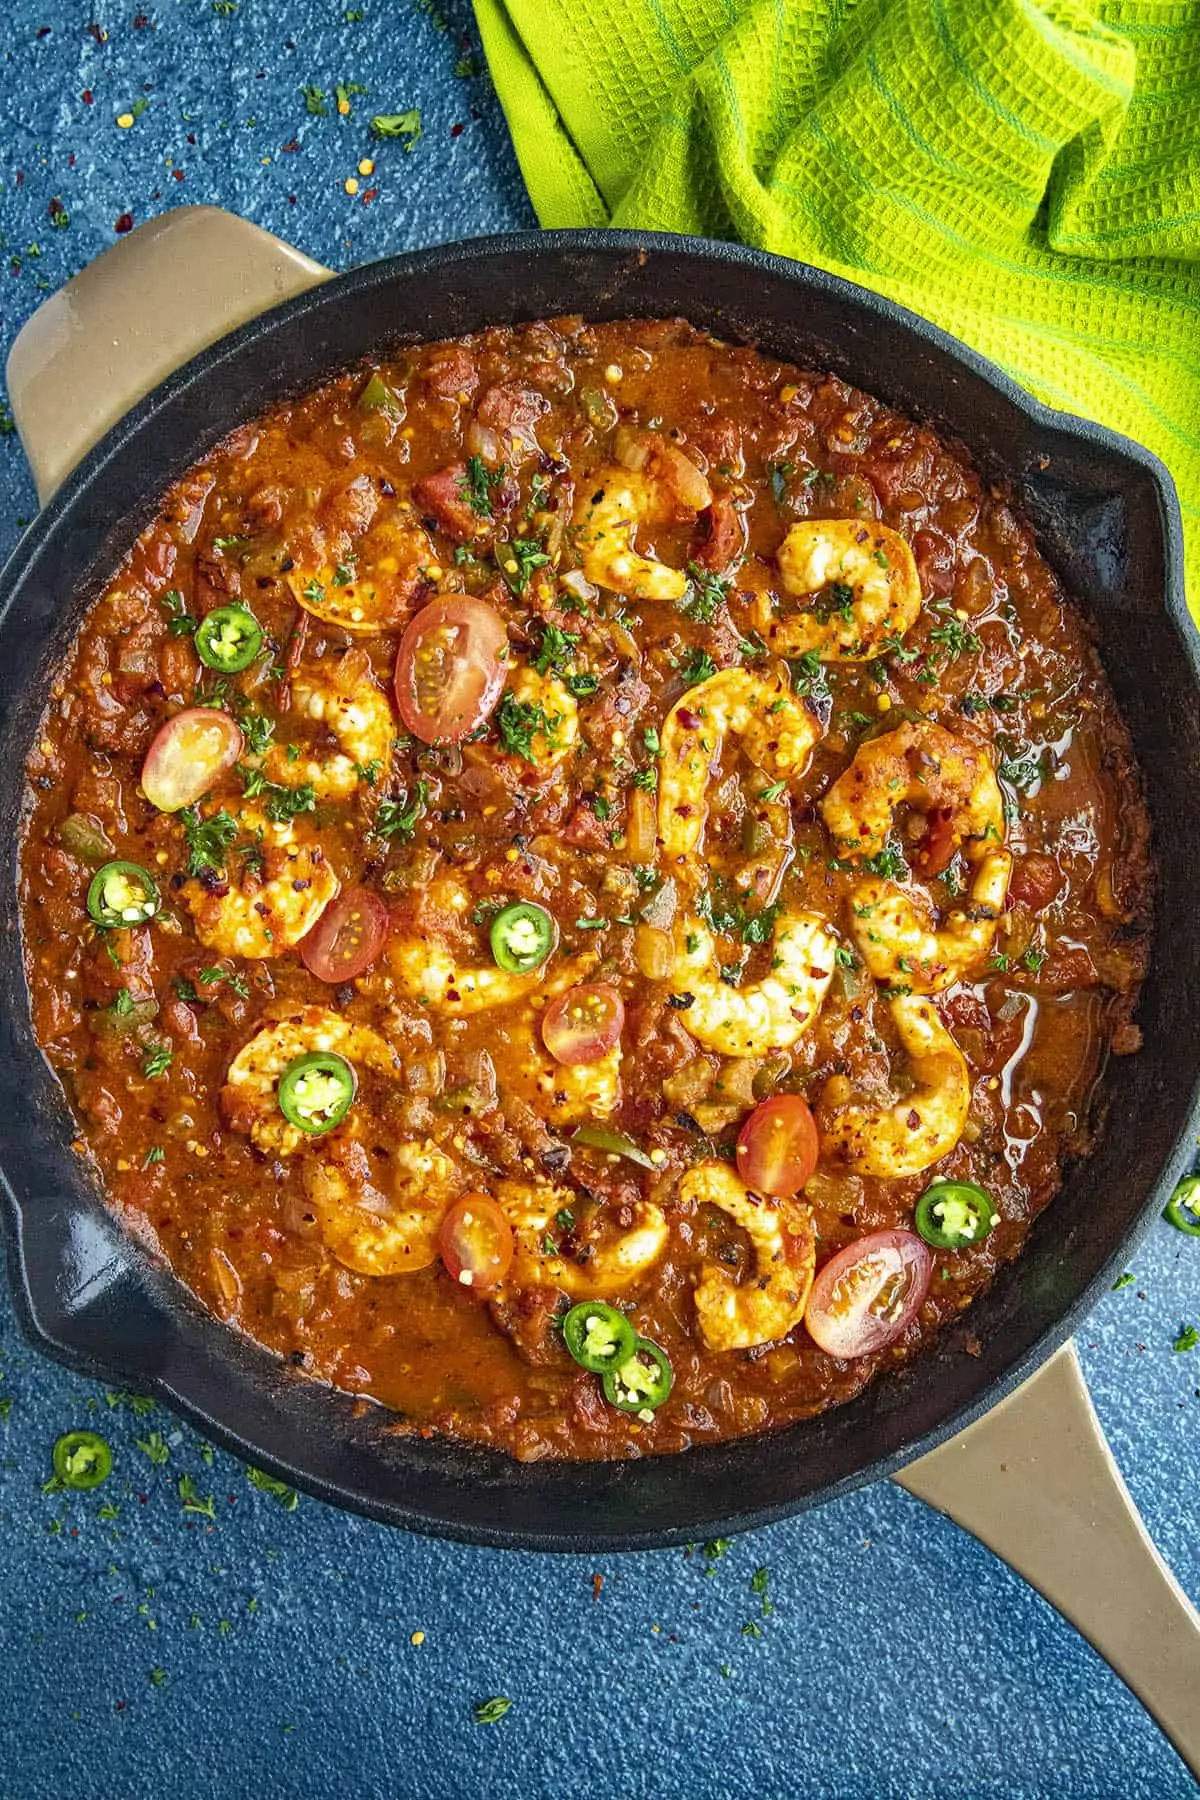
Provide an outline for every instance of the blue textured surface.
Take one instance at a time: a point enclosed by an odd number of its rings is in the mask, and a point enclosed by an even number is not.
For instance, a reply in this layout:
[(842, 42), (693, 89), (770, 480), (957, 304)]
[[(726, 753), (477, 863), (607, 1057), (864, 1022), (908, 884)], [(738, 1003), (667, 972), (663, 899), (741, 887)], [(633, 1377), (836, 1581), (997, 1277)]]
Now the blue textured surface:
[[(292, 1513), (160, 1410), (141, 1418), (29, 1351), (0, 1295), (0, 1398), (12, 1401), (0, 1438), (0, 1794), (7, 1800), (119, 1800), (153, 1791), (184, 1800), (221, 1796), (487, 1796), (511, 1800), (582, 1793), (691, 1800), (1041, 1796), (1169, 1800), (1195, 1791), (1174, 1755), (1115, 1677), (1047, 1606), (977, 1545), (898, 1490), (882, 1485), (733, 1545), (708, 1576), (703, 1558), (672, 1551), (610, 1560), (542, 1559), (416, 1541), (303, 1500)], [(136, 25), (131, 4), (95, 15), (108, 40), (97, 44), (85, 0), (9, 0), (0, 63), (0, 342), (6, 345), (43, 295), (110, 243), (122, 213), (139, 222), (171, 203), (210, 201), (244, 213), (334, 267), (446, 238), (533, 223), (488, 79), (453, 74), (473, 41), (466, 16), (411, 9), (407, 0), (362, 0), (363, 20), (347, 22), (345, 0), (246, 0), (225, 16), (204, 0), (164, 0)], [(1103, 1301), (1080, 1348), (1104, 1423), (1148, 1524), (1190, 1593), (1200, 1591), (1200, 1543), (1195, 1530), (1200, 1353), (1172, 1354), (1181, 1321), (1200, 1318), (1200, 1247), (1161, 1226), (1149, 1238), (1132, 1284)], [(115, 1475), (96, 1496), (43, 1495), (54, 1437), (79, 1425), (97, 1425), (116, 1449)], [(15, 438), (0, 441), (0, 549), (8, 550), (34, 501)], [(422, 107), (426, 134), (413, 151), (367, 144), (369, 114)], [(308, 115), (300, 88), (363, 83), (350, 117)], [(376, 155), (375, 199), (348, 198), (342, 186), (363, 154)], [(474, 1704), (501, 1693), (513, 1704), (499, 1724), (475, 1725)], [(182, 1510), (176, 1484), (188, 1473), (216, 1520)], [(157, 1429), (170, 1455), (158, 1466), (135, 1443)], [(129, 131), (114, 124), (140, 94), (150, 102)], [(770, 1616), (749, 1583), (769, 1567)], [(70, 214), (65, 228), (49, 222), (54, 200)]]

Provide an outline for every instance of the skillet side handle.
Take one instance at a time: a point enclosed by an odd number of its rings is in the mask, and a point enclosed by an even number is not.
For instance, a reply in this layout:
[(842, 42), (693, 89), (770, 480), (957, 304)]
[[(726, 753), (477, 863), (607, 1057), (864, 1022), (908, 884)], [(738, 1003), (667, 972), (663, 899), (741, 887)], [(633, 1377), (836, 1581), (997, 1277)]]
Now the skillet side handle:
[(1067, 1345), (1024, 1385), (967, 1430), (903, 1470), (897, 1483), (969, 1531), (1036, 1588), (1102, 1655), (1154, 1717), (1193, 1775), (1200, 1777), (1200, 1618), (1149, 1538), (1102, 1432), (1072, 1343)]
[(137, 228), (90, 264), (38, 308), (16, 337), (8, 357), (6, 379), (13, 416), (43, 504), (106, 431), (161, 380), (216, 340), (266, 310), (330, 277), (331, 272), (260, 228), (217, 207), (191, 206), (170, 211)]

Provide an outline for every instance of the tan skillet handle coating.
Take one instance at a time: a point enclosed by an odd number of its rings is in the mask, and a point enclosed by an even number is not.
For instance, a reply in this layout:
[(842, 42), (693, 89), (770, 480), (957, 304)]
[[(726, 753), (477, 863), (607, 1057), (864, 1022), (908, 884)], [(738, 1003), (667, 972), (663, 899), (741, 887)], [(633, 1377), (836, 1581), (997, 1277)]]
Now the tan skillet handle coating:
[(1073, 1345), (1069, 1343), (1013, 1394), (937, 1450), (912, 1463), (895, 1478), (900, 1485), (968, 1530), (1030, 1583), (1082, 1633), (1150, 1711), (1193, 1774), (1200, 1778), (1200, 1618), (1149, 1538), (1102, 1432)]
[[(1099, 1428), (1070, 1347), (978, 1424), (904, 1471), (901, 1484), (977, 1536), (1032, 1583), (1087, 1636), (1148, 1706), (1194, 1771), (1200, 1764), (1200, 1623), (1149, 1542)], [(7, 366), (11, 404), (43, 501), (114, 421), (169, 372), (207, 345), (268, 307), (327, 278), (329, 271), (245, 221), (212, 207), (182, 208), (140, 227), (43, 304), (17, 337)]]
[(332, 272), (255, 226), (217, 208), (197, 206), (177, 209), (148, 222), (117, 243), (43, 303), (18, 334), (8, 358), (6, 380), (13, 414), (43, 504), (104, 432), (168, 374), (222, 336), (271, 307), (329, 278)]

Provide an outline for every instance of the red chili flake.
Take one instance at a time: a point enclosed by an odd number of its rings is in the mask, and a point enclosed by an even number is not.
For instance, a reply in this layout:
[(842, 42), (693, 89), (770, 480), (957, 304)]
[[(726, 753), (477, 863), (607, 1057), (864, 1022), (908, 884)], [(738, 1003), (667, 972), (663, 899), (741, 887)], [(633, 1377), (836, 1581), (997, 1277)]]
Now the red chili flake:
[(127, 1701), (120, 1701), (115, 1704), (114, 1710), (118, 1713), (126, 1709), (127, 1705)]
[(604, 1576), (601, 1572), (592, 1575), (592, 1595), (593, 1603), (598, 1602), (604, 1585)]
[(457, 138), (463, 134), (465, 127), (462, 123), (454, 123), (450, 129), (450, 137)]
[(149, 16), (144, 13), (137, 13), (132, 20), (132, 27), (135, 29), (145, 29), (151, 22)]
[(173, 178), (179, 181), (183, 181), (185, 178), (185, 173), (183, 169), (179, 168), (172, 169)]
[(76, 153), (71, 152), (68, 157), (68, 168), (74, 168), (77, 160)]
[(37, 29), (35, 35), (38, 40), (43, 39), (51, 34), (52, 27), (45, 25)]
[(25, 178), (23, 170), (18, 170), (15, 175), (15, 182), (18, 187), (23, 186), (24, 180)]
[(192, 146), (195, 146), (196, 142), (196, 138), (195, 134), (189, 133), (186, 138), (187, 143)]
[(116, 234), (122, 235), (132, 230), (134, 225), (133, 215), (129, 212), (125, 212), (117, 218), (113, 228)]
[(93, 20), (85, 28), (88, 35), (92, 37), (97, 45), (103, 45), (108, 39), (109, 34), (103, 26)]
[(94, 103), (94, 95), (92, 90), (88, 89), (84, 89), (81, 96), (83, 103), (90, 105)]
[(287, 196), (287, 201), (290, 206), (295, 206), (297, 203), (297, 195), (293, 194)]
[(378, 188), (373, 187), (364, 191), (361, 196), (362, 204), (366, 205), (372, 202), (377, 196), (379, 192)]
[(293, 153), (299, 151), (300, 147), (300, 143), (298, 139), (294, 137), (291, 140), (281, 145), (281, 153)]

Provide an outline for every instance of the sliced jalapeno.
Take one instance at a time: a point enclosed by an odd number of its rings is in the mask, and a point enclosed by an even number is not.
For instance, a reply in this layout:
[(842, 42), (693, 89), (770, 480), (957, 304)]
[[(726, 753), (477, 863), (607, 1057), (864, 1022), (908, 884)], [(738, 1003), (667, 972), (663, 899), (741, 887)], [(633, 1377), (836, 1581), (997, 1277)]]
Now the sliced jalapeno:
[(557, 934), (554, 920), (544, 908), (533, 903), (518, 902), (503, 909), (494, 919), (490, 931), (490, 944), (496, 964), (508, 973), (527, 974), (540, 968), (554, 948)]
[(197, 652), (204, 666), (222, 673), (237, 673), (247, 668), (259, 654), (263, 643), (263, 631), (256, 618), (244, 605), (231, 605), (211, 611), (198, 626), (194, 639)]
[(634, 1352), (638, 1342), (637, 1334), (628, 1319), (614, 1307), (602, 1302), (584, 1302), (573, 1307), (563, 1318), (562, 1328), (565, 1345), (575, 1362), (588, 1371), (604, 1374), (624, 1366)]
[(151, 875), (139, 865), (130, 861), (116, 860), (107, 863), (96, 872), (89, 886), (86, 901), (87, 911), (96, 924), (108, 928), (144, 924), (155, 916), (160, 906), (159, 890)]
[(667, 1355), (656, 1343), (644, 1338), (637, 1338), (631, 1355), (618, 1367), (605, 1370), (602, 1379), (604, 1394), (609, 1403), (618, 1409), (646, 1419), (667, 1399), (673, 1385), (673, 1371)]
[(1178, 1183), (1164, 1210), (1163, 1216), (1173, 1227), (1187, 1235), (1200, 1237), (1200, 1175), (1189, 1175)]
[(105, 1480), (111, 1471), (113, 1463), (112, 1451), (105, 1440), (91, 1431), (81, 1430), (62, 1435), (55, 1443), (52, 1454), (54, 1472), (64, 1486), (79, 1490), (94, 1489)]
[(355, 1097), (357, 1080), (353, 1066), (336, 1053), (315, 1051), (300, 1056), (289, 1064), (280, 1079), (277, 1092), (278, 1104), (285, 1118), (298, 1129), (311, 1135), (320, 1135), (332, 1129), (344, 1119)]
[(933, 1183), (917, 1201), (914, 1220), (917, 1232), (931, 1246), (944, 1249), (962, 1249), (981, 1241), (989, 1235), (1000, 1216), (991, 1198), (980, 1186), (964, 1181), (942, 1180)]

